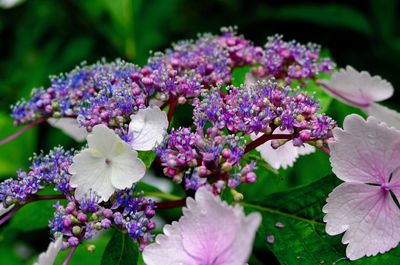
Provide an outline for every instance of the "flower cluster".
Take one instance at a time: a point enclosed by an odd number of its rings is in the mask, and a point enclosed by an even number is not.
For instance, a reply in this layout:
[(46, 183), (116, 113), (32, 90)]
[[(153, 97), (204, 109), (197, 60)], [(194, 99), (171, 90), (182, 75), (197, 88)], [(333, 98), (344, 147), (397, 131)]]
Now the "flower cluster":
[(113, 127), (118, 127), (127, 117), (140, 108), (144, 107), (146, 96), (143, 89), (133, 82), (134, 73), (139, 69), (134, 65), (117, 60), (112, 63), (107, 63), (103, 61), (90, 66), (83, 65), (66, 74), (51, 78), (51, 86), (46, 89), (41, 88), (32, 91), (32, 95), (29, 101), (22, 100), (12, 107), (12, 115), (16, 124), (23, 124), (43, 118), (54, 117), (54, 118), (67, 117), (78, 118), (82, 126), (86, 127), (90, 130), (94, 125), (101, 123), (109, 125)]
[(57, 203), (54, 206), (55, 210), (54, 217), (49, 223), (52, 233), (57, 234), (62, 234), (64, 241), (63, 248), (66, 248), (77, 245), (83, 240), (91, 239), (98, 231), (105, 230), (114, 225), (128, 232), (132, 239), (137, 240), (142, 248), (152, 240), (152, 236), (150, 233), (155, 227), (155, 223), (150, 220), (155, 214), (155, 206), (153, 202), (141, 197), (141, 195), (133, 192), (133, 189), (122, 191), (115, 195), (115, 203), (100, 204), (97, 196), (93, 194), (78, 201), (69, 201), (65, 207)]
[(336, 65), (328, 58), (320, 58), (320, 49), (319, 45), (310, 43), (306, 45), (303, 45), (295, 41), (285, 42), (280, 34), (275, 36), (269, 37), (263, 51), (263, 55), (259, 58), (258, 63), (262, 65), (253, 69), (253, 73), (257, 78), (269, 77), (284, 80), (286, 84), (290, 84), (294, 80), (300, 80), (310, 78), (315, 79), (319, 73), (331, 73)]
[(239, 162), (243, 155), (245, 146), (242, 138), (231, 135), (226, 135), (221, 131), (216, 128), (208, 128), (206, 133), (198, 132), (191, 132), (189, 128), (180, 128), (171, 132), (165, 140), (163, 145), (156, 149), (157, 156), (159, 156), (164, 167), (164, 174), (171, 178), (178, 183), (184, 180), (185, 188), (197, 190), (201, 186), (211, 184), (214, 192), (219, 193), (227, 186), (233, 189), (242, 182), (254, 183), (256, 179), (254, 172), (255, 164), (251, 163), (242, 167)]
[(51, 78), (51, 86), (46, 89), (39, 89), (33, 90), (29, 101), (22, 100), (12, 107), (12, 115), (16, 124), (24, 124), (44, 118), (77, 117), (81, 125), (90, 131), (93, 126), (100, 123), (105, 124), (113, 128), (126, 128), (127, 117), (149, 104), (148, 96), (154, 95), (156, 99), (163, 101), (172, 99), (183, 105), (188, 100), (199, 96), (203, 87), (207, 88), (217, 85), (226, 85), (232, 81), (232, 72), (235, 67), (261, 65), (252, 70), (257, 77), (273, 77), (284, 80), (288, 83), (294, 79), (316, 78), (317, 74), (323, 72), (331, 72), (335, 64), (328, 59), (319, 59), (319, 46), (311, 44), (304, 45), (294, 42), (284, 42), (280, 36), (270, 37), (264, 49), (254, 45), (243, 37), (237, 35), (233, 28), (224, 28), (221, 35), (203, 34), (195, 41), (182, 41), (177, 43), (163, 53), (157, 52), (150, 58), (147, 65), (142, 68), (119, 60), (111, 63), (102, 62), (92, 65), (79, 67), (67, 74)]
[(69, 184), (70, 176), (67, 171), (68, 167), (72, 164), (72, 158), (75, 152), (73, 151), (66, 151), (61, 147), (56, 147), (46, 155), (41, 154), (33, 157), (31, 165), (28, 172), (18, 171), (18, 179), (8, 179), (0, 183), (0, 201), (5, 208), (15, 203), (25, 203), (27, 199), (28, 199), (46, 186), (50, 185), (54, 185), (56, 189), (66, 194), (71, 193), (71, 188)]
[(264, 82), (238, 87), (231, 86), (227, 88), (227, 94), (220, 93), (219, 89), (208, 90), (203, 93), (203, 99), (194, 102), (194, 118), (195, 124), (198, 128), (202, 128), (207, 122), (211, 123), (213, 127), (220, 129), (226, 128), (233, 133), (241, 132), (247, 134), (269, 133), (278, 127), (291, 133), (297, 140), (295, 145), (300, 145), (304, 142), (312, 140), (325, 139), (330, 137), (331, 131), (336, 124), (330, 117), (316, 113), (319, 109), (318, 102), (309, 97), (304, 93), (298, 93), (273, 81)]

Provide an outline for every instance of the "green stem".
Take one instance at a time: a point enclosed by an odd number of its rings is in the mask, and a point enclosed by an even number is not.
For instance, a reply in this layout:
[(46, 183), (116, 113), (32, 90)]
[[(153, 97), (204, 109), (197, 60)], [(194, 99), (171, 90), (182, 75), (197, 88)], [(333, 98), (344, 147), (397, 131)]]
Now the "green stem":
[(293, 219), (304, 222), (306, 222), (312, 225), (324, 226), (326, 224), (317, 221), (308, 219), (291, 214), (279, 211), (279, 210), (274, 209), (262, 206), (250, 204), (249, 203), (241, 202), (241, 205), (248, 208), (252, 208), (257, 210), (267, 212), (276, 215), (278, 215)]

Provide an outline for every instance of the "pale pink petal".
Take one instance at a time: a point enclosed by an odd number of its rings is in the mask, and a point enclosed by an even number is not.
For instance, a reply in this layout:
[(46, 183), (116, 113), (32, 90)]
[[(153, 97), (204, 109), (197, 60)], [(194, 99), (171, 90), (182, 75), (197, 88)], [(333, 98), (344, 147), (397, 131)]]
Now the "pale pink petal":
[(239, 232), (236, 236), (234, 242), (230, 248), (221, 255), (219, 255), (216, 261), (213, 265), (241, 265), (246, 264), (250, 255), (252, 251), (252, 247), (256, 232), (261, 222), (261, 215), (258, 213), (251, 213), (246, 218), (243, 214)]
[(366, 121), (360, 116), (354, 114), (346, 117), (344, 121), (344, 129), (335, 128), (333, 132), (335, 141), (329, 143), (329, 147), (331, 151), (331, 157), (330, 159), (333, 171), (337, 177), (345, 181), (365, 183), (377, 183), (381, 184), (388, 181), (389, 176), (394, 170), (400, 166), (400, 132), (392, 128), (390, 128), (384, 123), (380, 123), (373, 117), (369, 117)]
[(400, 130), (400, 113), (377, 103), (371, 103), (368, 107), (364, 108), (363, 109), (364, 112), (371, 116), (373, 116), (378, 120), (387, 124), (399, 130)]
[(34, 265), (53, 265), (57, 256), (60, 251), (62, 247), (62, 241), (63, 243), (62, 237), (58, 237), (55, 241), (50, 243), (46, 252), (40, 254), (37, 262), (34, 263)]
[(129, 133), (132, 137), (131, 143), (130, 143), (133, 149), (143, 151), (150, 150), (158, 143), (162, 141), (165, 133), (168, 126), (168, 120), (165, 112), (161, 111), (159, 107), (155, 106), (144, 109), (139, 110), (136, 114), (131, 116), (131, 121), (129, 125)]
[(83, 127), (79, 127), (79, 125), (76, 119), (72, 118), (61, 118), (57, 119), (53, 118), (50, 118), (46, 121), (52, 126), (62, 130), (64, 133), (72, 138), (76, 141), (81, 142), (85, 140), (88, 134), (87, 130)]
[(346, 251), (346, 255), (349, 259), (354, 260), (366, 256), (370, 256), (385, 252), (397, 246), (400, 240), (400, 212), (389, 192), (383, 191), (381, 187), (357, 183), (343, 183), (337, 187), (329, 196), (323, 210), (326, 214), (323, 220), (327, 223), (326, 228), (326, 232), (331, 235), (336, 235), (345, 232), (341, 242), (348, 245)]
[(187, 208), (183, 208), (183, 215), (178, 222), (164, 228), (165, 235), (160, 235), (156, 237), (156, 242), (146, 247), (143, 253), (144, 260), (147, 265), (169, 264), (194, 265), (204, 264), (223, 265), (244, 265), (251, 251), (255, 233), (261, 221), (261, 216), (257, 212), (246, 217), (241, 206), (232, 207), (221, 201), (219, 197), (215, 196), (203, 186), (195, 193), (195, 200), (191, 198), (186, 199)]
[(147, 246), (143, 252), (143, 259), (146, 265), (197, 265), (196, 260), (191, 257), (184, 249), (182, 243), (182, 234), (180, 226), (177, 222), (173, 222), (172, 225), (165, 225), (163, 229), (164, 234), (157, 235), (155, 240), (156, 242)]
[[(315, 152), (315, 147), (308, 144), (304, 144), (304, 146), (298, 147), (294, 146), (293, 141), (289, 140), (285, 144), (281, 146), (276, 149), (272, 148), (271, 141), (267, 141), (267, 142), (257, 147), (256, 150), (260, 152), (261, 157), (272, 167), (276, 169), (282, 168), (285, 169), (293, 166), (294, 162), (297, 160), (300, 155), (306, 155)], [(261, 134), (258, 135), (252, 134), (250, 135), (253, 141), (254, 140), (263, 135)], [(277, 129), (274, 132), (274, 134), (283, 133), (289, 133), (288, 132)]]
[(196, 193), (195, 200), (189, 198), (187, 201), (187, 208), (183, 209), (184, 216), (180, 219), (183, 241), (183, 245), (186, 251), (192, 256), (206, 264), (209, 264), (230, 247), (234, 241), (240, 228), (241, 220), (244, 216), (241, 210), (236, 208), (232, 209), (229, 205), (221, 201), (219, 197), (215, 196), (204, 188), (200, 188)]
[(375, 101), (381, 101), (390, 98), (393, 94), (394, 90), (391, 84), (379, 76), (371, 76), (368, 72), (364, 71), (359, 72), (350, 66), (345, 67), (347, 68), (334, 73), (330, 80), (320, 80), (324, 84), (323, 88), (336, 98), (350, 105), (361, 107), (367, 107), (371, 103)]

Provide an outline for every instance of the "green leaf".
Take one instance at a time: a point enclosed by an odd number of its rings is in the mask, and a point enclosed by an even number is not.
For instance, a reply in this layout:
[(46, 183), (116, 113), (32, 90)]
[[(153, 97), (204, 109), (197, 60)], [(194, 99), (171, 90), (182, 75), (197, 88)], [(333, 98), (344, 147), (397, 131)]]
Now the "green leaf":
[(102, 258), (101, 265), (136, 265), (138, 262), (139, 253), (137, 244), (134, 244), (133, 240), (130, 238), (129, 234), (120, 232), (117, 229), (107, 245)]
[[(339, 184), (339, 180), (333, 175), (330, 175), (308, 185), (287, 191), (257, 198), (253, 197), (253, 202), (248, 201), (242, 204), (247, 211), (257, 211), (261, 213), (263, 218), (262, 223), (258, 232), (255, 246), (257, 251), (264, 251), (268, 249), (276, 255), (281, 264), (299, 265), (308, 264), (339, 264), (378, 265), (400, 264), (400, 248), (395, 249), (386, 254), (373, 257), (365, 258), (352, 262), (346, 259), (345, 254), (345, 247), (341, 242), (342, 235), (332, 237), (325, 233), (325, 224), (322, 222), (323, 214), (321, 210), (329, 193)], [(268, 243), (266, 239), (269, 236), (274, 236), (274, 243)], [(277, 222), (283, 223), (283, 227), (278, 227)]]
[(312, 80), (308, 80), (307, 83), (307, 87), (304, 89), (307, 91), (309, 95), (315, 95), (316, 100), (320, 101), (319, 102), (320, 110), (319, 112), (322, 113), (326, 112), (330, 105), (333, 99), (331, 95), (328, 94), (319, 86)]
[(259, 15), (268, 19), (282, 20), (287, 21), (302, 21), (315, 24), (319, 26), (323, 26), (348, 29), (367, 36), (372, 36), (372, 28), (365, 14), (347, 5), (331, 3), (332, 4), (323, 4), (319, 5), (313, 4), (305, 4), (289, 5), (271, 9), (258, 10)]
[(232, 73), (233, 78), (232, 85), (237, 86), (239, 86), (244, 83), (246, 75), (251, 69), (251, 67), (249, 66), (245, 66), (243, 67), (239, 67), (234, 69)]
[[(28, 165), (28, 158), (33, 155), (36, 145), (36, 128), (31, 128), (31, 129), (10, 142), (1, 146), (0, 159), (0, 176), (10, 177), (14, 177), (17, 170), (22, 167), (22, 168), (27, 169)], [(23, 127), (17, 128), (13, 127), (11, 118), (7, 114), (0, 112), (0, 140), (1, 140), (13, 134)]]
[(32, 231), (37, 229), (44, 228), (48, 227), (48, 223), (53, 217), (54, 210), (53, 205), (56, 201), (37, 201), (39, 202), (34, 202), (27, 204), (20, 209), (16, 213), (10, 220), (10, 228), (14, 228), (23, 231)]
[(147, 169), (149, 169), (151, 165), (156, 157), (156, 156), (154, 151), (139, 151), (138, 154), (139, 159), (141, 159), (144, 163)]

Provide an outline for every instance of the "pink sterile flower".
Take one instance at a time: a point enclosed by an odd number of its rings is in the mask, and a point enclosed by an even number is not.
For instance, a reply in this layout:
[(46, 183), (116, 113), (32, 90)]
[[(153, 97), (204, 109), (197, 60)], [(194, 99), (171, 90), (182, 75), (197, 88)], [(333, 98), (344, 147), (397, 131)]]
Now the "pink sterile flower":
[(397, 246), (400, 240), (400, 210), (396, 204), (394, 198), (400, 199), (400, 131), (388, 127), (385, 123), (380, 123), (375, 117), (370, 117), (366, 120), (355, 114), (346, 116), (343, 129), (335, 128), (333, 132), (335, 141), (330, 143), (331, 157), (330, 159), (334, 174), (345, 182), (334, 189), (327, 199), (327, 204), (322, 208), (325, 213), (326, 232), (331, 235), (335, 235), (345, 232), (341, 242), (348, 245), (346, 251), (347, 257), (352, 260), (385, 252)]
[[(273, 141), (268, 141), (255, 149), (260, 152), (261, 156), (269, 165), (275, 169), (283, 168), (285, 169), (294, 165), (292, 164), (297, 160), (300, 155), (306, 155), (315, 152), (315, 147), (308, 144), (304, 144), (303, 146), (298, 147), (293, 145), (293, 141), (291, 140), (285, 143), (277, 148), (273, 148), (271, 144)], [(273, 134), (284, 134), (289, 132), (287, 131), (283, 131), (276, 128)], [(257, 135), (253, 134), (251, 135), (252, 141), (262, 136), (262, 134)]]
[(357, 107), (361, 109), (370, 116), (373, 116), (386, 123), (399, 129), (400, 129), (400, 113), (387, 108), (375, 102), (383, 101), (393, 96), (394, 89), (390, 83), (379, 76), (371, 76), (368, 72), (364, 71), (359, 72), (350, 66), (347, 66), (346, 69), (342, 69), (332, 75), (331, 80), (322, 80), (321, 82), (325, 90), (330, 94), (339, 100), (349, 105)]
[(245, 265), (250, 254), (256, 231), (261, 221), (261, 217), (259, 213), (252, 213), (246, 217), (241, 206), (237, 205), (233, 207), (221, 201), (221, 199), (202, 187), (195, 193), (195, 201), (191, 198), (187, 198), (187, 208), (183, 208), (183, 215), (178, 222), (173, 222), (172, 225), (166, 225), (163, 230), (165, 234), (156, 236), (156, 242), (146, 247), (143, 253), (143, 258), (146, 265), (197, 265), (201, 264), (214, 265)]

